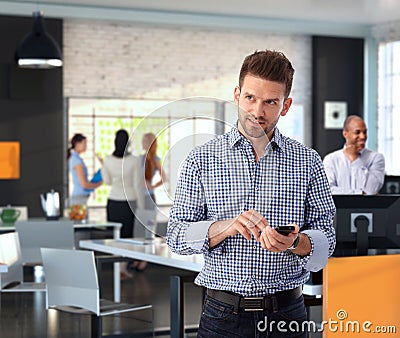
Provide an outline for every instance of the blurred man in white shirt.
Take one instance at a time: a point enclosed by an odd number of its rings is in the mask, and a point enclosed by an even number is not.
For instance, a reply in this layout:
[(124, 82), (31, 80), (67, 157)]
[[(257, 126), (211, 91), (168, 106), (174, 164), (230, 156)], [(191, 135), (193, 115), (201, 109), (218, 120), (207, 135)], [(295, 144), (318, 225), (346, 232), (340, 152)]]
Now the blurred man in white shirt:
[(384, 183), (385, 167), (385, 163), (383, 155), (369, 149), (365, 148), (367, 137), (367, 130), (366, 125), (362, 118), (356, 115), (349, 115), (345, 121), (343, 129), (343, 135), (346, 141), (344, 148), (326, 155), (323, 162), (328, 179), (331, 188), (332, 194), (361, 194), (368, 195), (377, 194)]

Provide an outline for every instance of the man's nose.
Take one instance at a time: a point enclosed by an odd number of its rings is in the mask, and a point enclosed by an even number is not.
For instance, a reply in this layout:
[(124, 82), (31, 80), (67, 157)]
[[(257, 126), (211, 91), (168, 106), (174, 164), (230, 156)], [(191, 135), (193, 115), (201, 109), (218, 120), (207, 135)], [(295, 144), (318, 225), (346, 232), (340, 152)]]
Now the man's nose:
[(252, 112), (251, 112), (254, 117), (264, 116), (264, 107), (262, 102), (255, 102), (253, 106)]

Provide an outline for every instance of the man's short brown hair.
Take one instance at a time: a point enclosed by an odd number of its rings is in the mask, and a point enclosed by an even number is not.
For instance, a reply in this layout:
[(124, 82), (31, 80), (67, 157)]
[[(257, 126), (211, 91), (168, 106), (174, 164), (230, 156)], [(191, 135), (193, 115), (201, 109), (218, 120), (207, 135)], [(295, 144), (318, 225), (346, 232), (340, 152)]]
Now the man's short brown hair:
[(289, 96), (291, 89), (293, 80), (294, 70), (290, 62), (283, 53), (266, 49), (265, 51), (256, 51), (252, 54), (247, 56), (244, 60), (239, 75), (239, 86), (241, 89), (245, 76), (249, 74), (262, 79), (281, 83), (285, 84), (286, 88), (285, 94), (286, 98)]

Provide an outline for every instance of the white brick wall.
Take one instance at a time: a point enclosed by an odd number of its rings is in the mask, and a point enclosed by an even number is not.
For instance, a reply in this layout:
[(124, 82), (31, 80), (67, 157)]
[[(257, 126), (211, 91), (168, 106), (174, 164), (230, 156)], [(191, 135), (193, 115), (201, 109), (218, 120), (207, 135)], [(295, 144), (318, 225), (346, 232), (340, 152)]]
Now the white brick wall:
[[(291, 61), (296, 71), (292, 94), (295, 103), (304, 105), (306, 116), (310, 114), (311, 100), (311, 37), (300, 35), (271, 35), (263, 33), (198, 29), (190, 27), (158, 27), (119, 22), (72, 20), (64, 20), (64, 96), (131, 98), (159, 98), (171, 100), (193, 96), (208, 96), (232, 101), (233, 87), (237, 84), (238, 72), (244, 57), (258, 49), (273, 49), (283, 51)], [(309, 125), (308, 118), (305, 125)]]

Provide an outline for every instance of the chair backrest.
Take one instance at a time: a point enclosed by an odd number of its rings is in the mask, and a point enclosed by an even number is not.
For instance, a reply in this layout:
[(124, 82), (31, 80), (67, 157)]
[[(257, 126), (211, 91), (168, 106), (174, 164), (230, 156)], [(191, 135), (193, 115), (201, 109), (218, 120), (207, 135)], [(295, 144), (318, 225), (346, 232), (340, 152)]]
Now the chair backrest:
[(73, 306), (88, 310), (98, 315), (100, 314), (100, 300), (96, 266), (93, 251), (72, 250), (48, 248), (42, 248), (41, 251), (46, 281), (46, 308), (68, 306)]
[(18, 232), (20, 241), (23, 263), (41, 263), (42, 261), (40, 249), (42, 247), (50, 248), (73, 249), (75, 248), (74, 239), (74, 230), (72, 221), (28, 221), (22, 222), (17, 221), (15, 224), (16, 230)]
[(23, 266), (21, 253), (19, 240), (17, 232), (9, 232), (11, 233), (1, 234), (0, 237), (0, 262), (4, 263), (8, 265), (8, 272), (4, 273), (0, 273), (0, 290), (4, 289), (8, 285), (12, 283), (22, 283), (23, 279)]

